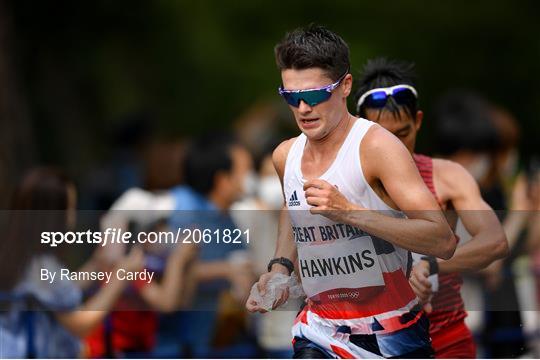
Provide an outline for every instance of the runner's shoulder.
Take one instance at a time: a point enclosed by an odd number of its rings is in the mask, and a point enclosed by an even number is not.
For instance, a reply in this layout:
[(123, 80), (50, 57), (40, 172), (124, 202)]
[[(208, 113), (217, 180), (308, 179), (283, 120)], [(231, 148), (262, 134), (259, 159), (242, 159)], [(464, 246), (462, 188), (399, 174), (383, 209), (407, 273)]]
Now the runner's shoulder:
[(282, 177), (284, 172), (286, 160), (289, 152), (297, 137), (295, 137), (284, 141), (280, 143), (272, 153), (272, 159), (277, 172)]
[(433, 158), (433, 176), (439, 184), (450, 190), (459, 192), (466, 191), (477, 191), (478, 186), (475, 180), (469, 172), (460, 164), (450, 160), (438, 158)]
[(410, 156), (409, 152), (401, 141), (385, 128), (377, 124), (373, 124), (367, 131), (360, 144), (360, 151), (363, 168), (365, 164), (375, 164), (376, 167), (379, 164), (385, 164), (389, 161), (393, 162), (395, 161), (399, 162), (411, 157)]
[(454, 161), (446, 159), (438, 158), (432, 158), (433, 164), (433, 169), (434, 173), (441, 177), (441, 179), (451, 179), (457, 177), (466, 177), (470, 176), (467, 170), (460, 164)]
[(379, 150), (388, 149), (388, 146), (392, 146), (392, 144), (399, 147), (404, 147), (400, 140), (385, 128), (375, 123), (368, 129), (362, 141), (362, 150), (375, 150)]

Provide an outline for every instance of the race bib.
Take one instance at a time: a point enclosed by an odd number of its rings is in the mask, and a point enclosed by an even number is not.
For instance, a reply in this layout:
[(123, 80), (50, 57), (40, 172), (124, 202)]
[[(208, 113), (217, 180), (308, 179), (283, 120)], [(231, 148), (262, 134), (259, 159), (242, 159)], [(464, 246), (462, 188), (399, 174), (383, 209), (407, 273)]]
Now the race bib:
[(309, 299), (316, 300), (336, 301), (343, 300), (363, 300), (371, 290), (384, 288), (384, 281), (379, 261), (370, 236), (363, 236), (352, 239), (342, 240), (326, 243), (315, 243), (298, 245), (299, 269), (304, 290)]

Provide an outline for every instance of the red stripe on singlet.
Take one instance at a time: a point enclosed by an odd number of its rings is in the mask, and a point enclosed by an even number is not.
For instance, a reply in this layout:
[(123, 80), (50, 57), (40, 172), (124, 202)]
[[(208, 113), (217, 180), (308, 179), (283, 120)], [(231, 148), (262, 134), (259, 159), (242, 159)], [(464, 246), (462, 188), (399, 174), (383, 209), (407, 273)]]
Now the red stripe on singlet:
[(384, 272), (383, 275), (385, 286), (383, 290), (368, 300), (361, 302), (347, 301), (315, 303), (310, 304), (309, 310), (322, 317), (328, 319), (351, 319), (367, 317), (381, 314), (399, 309), (404, 307), (416, 298), (401, 268), (393, 272)]
[(335, 345), (331, 344), (330, 344), (332, 351), (341, 358), (344, 359), (355, 359), (356, 357), (344, 349)]
[[(444, 327), (457, 322), (466, 317), (466, 313), (464, 308), (464, 304), (460, 294), (462, 282), (461, 276), (457, 273), (441, 274), (439, 277), (439, 290), (433, 297), (432, 302), (433, 310), (428, 316), (430, 323), (430, 332), (434, 333)], [(430, 157), (414, 153), (413, 157), (417, 167), (426, 185), (436, 198), (437, 196), (433, 181), (433, 161)]]
[(300, 322), (305, 324), (308, 325), (307, 312), (306, 308), (303, 308), (297, 316), (294, 321), (294, 323), (295, 325)]

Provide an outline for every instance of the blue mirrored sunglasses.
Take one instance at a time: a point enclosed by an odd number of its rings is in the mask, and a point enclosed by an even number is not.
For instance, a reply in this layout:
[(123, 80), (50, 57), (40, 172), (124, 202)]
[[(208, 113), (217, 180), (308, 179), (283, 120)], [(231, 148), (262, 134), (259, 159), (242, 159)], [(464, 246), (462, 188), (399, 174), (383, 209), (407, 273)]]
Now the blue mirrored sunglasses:
[(299, 107), (301, 101), (303, 101), (310, 106), (315, 106), (319, 104), (328, 100), (332, 96), (332, 91), (338, 87), (348, 73), (348, 71), (337, 81), (329, 85), (323, 87), (311, 89), (301, 90), (285, 90), (281, 85), (278, 90), (279, 94), (283, 97), (288, 104), (295, 107)]

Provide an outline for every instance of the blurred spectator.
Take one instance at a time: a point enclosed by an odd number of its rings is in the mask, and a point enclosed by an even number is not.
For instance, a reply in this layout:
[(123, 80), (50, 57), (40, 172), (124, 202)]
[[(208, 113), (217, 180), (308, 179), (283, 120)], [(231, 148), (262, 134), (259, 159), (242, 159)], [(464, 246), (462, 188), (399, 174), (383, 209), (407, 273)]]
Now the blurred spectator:
[(186, 145), (184, 141), (180, 140), (168, 141), (170, 140), (158, 140), (152, 142), (148, 147), (144, 154), (144, 189), (151, 191), (164, 190), (168, 190), (173, 187), (182, 182), (183, 177), (181, 165), (182, 163)]
[[(192, 244), (179, 244), (167, 258), (163, 252), (171, 245), (145, 243), (143, 247), (144, 251), (144, 267), (156, 275), (156, 279), (149, 283), (142, 281), (133, 282), (124, 292), (103, 324), (87, 338), (88, 357), (133, 357), (150, 356), (156, 341), (158, 318), (156, 311), (169, 312), (179, 309), (185, 296), (189, 273), (189, 266), (194, 258), (196, 247)], [(164, 219), (169, 219), (173, 205), (173, 200), (169, 193), (151, 193), (138, 188), (132, 188), (125, 192), (113, 205), (110, 210), (102, 219), (102, 229), (117, 228), (128, 230), (135, 234), (142, 230), (164, 232), (169, 230)], [(123, 245), (108, 244), (94, 261), (95, 269), (106, 270), (115, 258), (125, 251)]]
[(493, 155), (493, 164), (490, 175), (495, 178), (493, 182), (499, 180), (505, 187), (505, 192), (509, 194), (518, 171), (519, 159), (519, 142), (521, 135), (519, 124), (513, 115), (503, 108), (495, 107), (492, 111), (492, 119), (499, 138), (498, 146)]
[[(126, 286), (126, 282), (121, 281), (114, 277), (93, 296), (83, 303), (80, 289), (75, 282), (59, 278), (51, 282), (40, 280), (41, 269), (59, 272), (64, 267), (53, 250), (40, 244), (40, 234), (44, 231), (65, 231), (75, 225), (76, 191), (74, 185), (58, 170), (51, 168), (35, 168), (27, 173), (14, 195), (9, 223), (8, 234), (1, 243), (0, 262), (2, 267), (0, 273), (0, 289), (2, 293), (4, 311), (0, 316), (0, 324), (2, 357), (18, 358), (77, 357), (81, 350), (79, 338), (85, 336), (96, 326), (101, 323)], [(138, 271), (142, 265), (142, 253), (140, 249), (134, 248), (128, 255), (120, 257), (113, 267), (116, 269), (123, 268), (129, 271)]]
[[(241, 346), (234, 350), (233, 345), (249, 337), (243, 328), (245, 315), (241, 301), (246, 298), (253, 280), (252, 267), (247, 255), (245, 243), (218, 243), (217, 237), (213, 237), (209, 243), (200, 244), (199, 260), (194, 266), (195, 279), (198, 285), (190, 311), (161, 317), (157, 356), (208, 357), (212, 356), (225, 357), (227, 349), (231, 349), (233, 356), (242, 357), (253, 357), (253, 350), (249, 350), (249, 345)], [(184, 171), (185, 184), (172, 189), (176, 210), (170, 222), (173, 229), (183, 228), (220, 230), (237, 228), (229, 214), (229, 207), (244, 195), (246, 180), (252, 167), (251, 155), (229, 135), (221, 133), (212, 133), (198, 138), (191, 143), (185, 156)]]
[[(492, 155), (498, 147), (500, 139), (491, 119), (489, 103), (474, 93), (454, 91), (447, 94), (438, 101), (435, 111), (435, 124), (437, 143), (437, 151), (443, 156), (459, 163), (465, 167), (481, 185), (486, 179), (492, 166)], [(488, 200), (487, 201), (496, 210), (504, 209), (504, 204), (494, 204)]]
[(233, 125), (235, 134), (237, 134), (241, 143), (245, 145), (252, 154), (260, 154), (265, 151), (269, 146), (274, 144), (276, 138), (286, 133), (292, 136), (298, 131), (295, 124), (291, 119), (289, 110), (285, 103), (275, 96), (272, 100), (261, 99), (248, 106), (246, 110), (234, 121)]
[(83, 209), (102, 210), (108, 209), (115, 200), (127, 190), (133, 187), (142, 187), (144, 183), (144, 154), (154, 133), (155, 117), (149, 112), (135, 112), (127, 115), (123, 118), (113, 127), (110, 140), (112, 146), (111, 153), (105, 162), (87, 172), (81, 187), (82, 197), (81, 201)]
[[(520, 356), (526, 352), (525, 340), (512, 268), (515, 251), (514, 244), (522, 229), (521, 224), (516, 232), (514, 211), (507, 218), (505, 210), (509, 210), (502, 180), (507, 174), (502, 173), (502, 169), (511, 161), (511, 154), (518, 139), (507, 139), (499, 133), (501, 126), (496, 126), (496, 121), (508, 121), (511, 117), (495, 120), (497, 114), (492, 105), (478, 95), (470, 92), (456, 92), (445, 95), (437, 104), (435, 115), (438, 145), (442, 155), (463, 165), (479, 183), (483, 199), (496, 210), (503, 223), (511, 251), (508, 258), (493, 263), (482, 272), (486, 279), (484, 291), (485, 310), (485, 328), (481, 342), (487, 357), (500, 357), (504, 358)], [(517, 128), (515, 121), (512, 127)]]
[[(527, 179), (523, 178), (524, 188), (524, 193), (529, 196), (525, 197), (529, 200), (527, 204), (530, 215), (529, 222), (529, 230), (527, 238), (528, 249), (532, 259), (532, 269), (535, 281), (536, 289), (535, 293), (536, 301), (536, 308), (530, 310), (535, 310), (536, 316), (536, 329), (540, 328), (540, 241), (540, 164), (537, 159), (532, 161), (527, 170)], [(533, 342), (535, 350), (534, 356), (538, 357), (540, 353), (540, 340), (537, 336)]]

